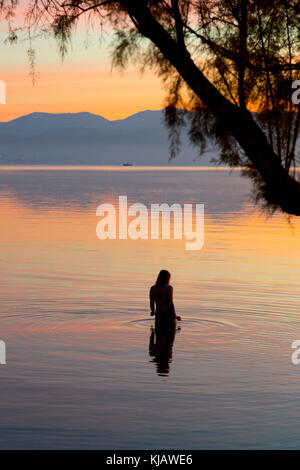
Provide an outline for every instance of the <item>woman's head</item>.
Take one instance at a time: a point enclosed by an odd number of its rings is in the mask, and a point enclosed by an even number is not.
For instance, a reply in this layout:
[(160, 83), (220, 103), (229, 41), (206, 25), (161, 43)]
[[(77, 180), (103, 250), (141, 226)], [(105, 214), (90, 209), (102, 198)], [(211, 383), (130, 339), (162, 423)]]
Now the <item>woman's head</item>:
[(171, 275), (167, 270), (161, 270), (158, 275), (156, 282), (156, 286), (163, 287), (167, 284), (169, 284), (169, 282)]

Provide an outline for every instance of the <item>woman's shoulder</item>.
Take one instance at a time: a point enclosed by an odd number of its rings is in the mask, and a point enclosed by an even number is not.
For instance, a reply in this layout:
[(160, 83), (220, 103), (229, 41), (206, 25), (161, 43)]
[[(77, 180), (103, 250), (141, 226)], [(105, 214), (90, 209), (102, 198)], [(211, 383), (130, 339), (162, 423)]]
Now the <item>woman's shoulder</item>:
[(173, 287), (170, 285), (166, 284), (164, 287), (160, 287), (156, 285), (151, 286), (150, 290), (162, 289), (169, 290), (173, 290)]
[(172, 292), (173, 291), (173, 287), (170, 285), (168, 284), (164, 286), (164, 290), (167, 292)]

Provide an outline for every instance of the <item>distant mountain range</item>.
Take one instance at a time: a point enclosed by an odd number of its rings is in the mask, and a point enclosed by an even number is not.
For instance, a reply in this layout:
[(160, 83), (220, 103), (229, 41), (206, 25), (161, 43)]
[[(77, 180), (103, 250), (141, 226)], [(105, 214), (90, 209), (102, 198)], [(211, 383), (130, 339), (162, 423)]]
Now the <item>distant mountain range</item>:
[(189, 145), (186, 130), (183, 134), (181, 153), (170, 163), (168, 162), (169, 154), (168, 132), (164, 124), (162, 111), (144, 111), (121, 120), (110, 121), (100, 116), (85, 112), (70, 114), (32, 113), (8, 122), (0, 122), (0, 164), (6, 164), (89, 165), (121, 165), (126, 162), (130, 162), (135, 166), (154, 165), (191, 166), (189, 165), (206, 166), (212, 165), (211, 160), (216, 157), (216, 149), (211, 147), (201, 158), (197, 158), (198, 150)]

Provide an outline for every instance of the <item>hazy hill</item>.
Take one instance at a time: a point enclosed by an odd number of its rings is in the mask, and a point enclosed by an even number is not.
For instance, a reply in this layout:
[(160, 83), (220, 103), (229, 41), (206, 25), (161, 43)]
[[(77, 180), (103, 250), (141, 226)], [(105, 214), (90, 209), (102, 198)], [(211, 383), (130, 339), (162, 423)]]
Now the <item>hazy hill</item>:
[[(169, 150), (168, 133), (163, 122), (162, 111), (145, 111), (133, 115), (123, 120), (110, 121), (100, 116), (85, 112), (61, 114), (33, 113), (16, 119), (6, 123), (0, 123), (0, 164), (78, 164), (119, 165), (125, 162), (131, 162), (135, 165), (168, 165)], [(187, 136), (184, 136), (181, 154), (170, 165), (211, 165), (210, 161), (216, 154), (215, 150), (208, 151), (203, 157), (195, 159), (197, 155), (197, 149), (191, 147), (188, 142)]]

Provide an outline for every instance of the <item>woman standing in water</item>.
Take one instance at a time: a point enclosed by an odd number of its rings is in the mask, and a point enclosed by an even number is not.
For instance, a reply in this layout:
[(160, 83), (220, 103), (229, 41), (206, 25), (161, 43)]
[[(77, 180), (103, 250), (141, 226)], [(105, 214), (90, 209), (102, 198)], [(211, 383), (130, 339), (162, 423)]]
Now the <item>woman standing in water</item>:
[(175, 323), (176, 319), (181, 320), (180, 316), (176, 316), (175, 308), (173, 301), (173, 288), (169, 283), (171, 275), (167, 270), (161, 270), (157, 278), (155, 285), (151, 287), (150, 292), (150, 300), (151, 316), (155, 315), (156, 326), (171, 326)]

